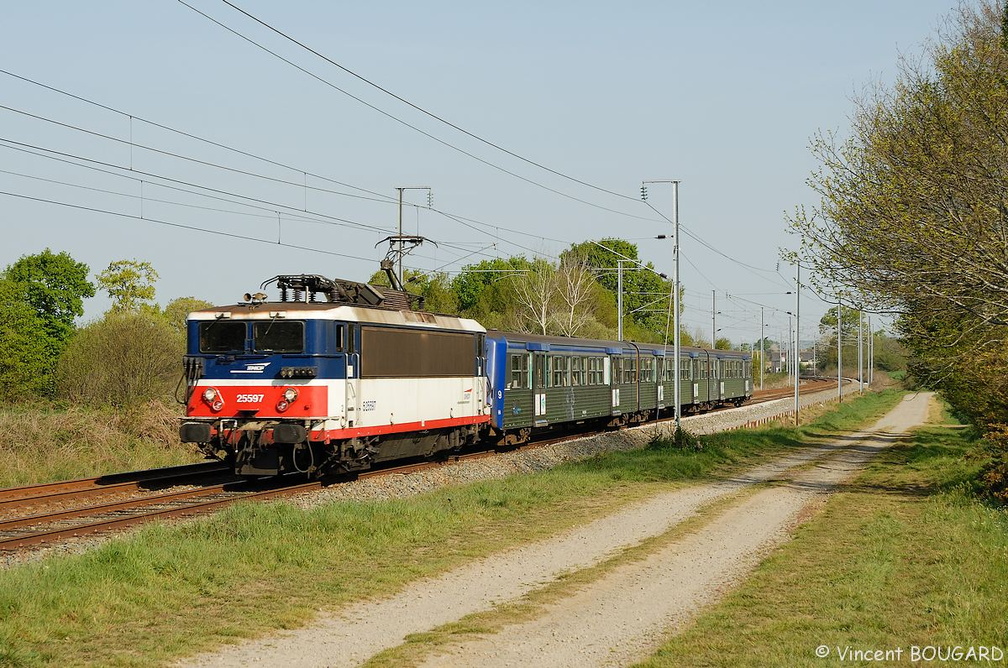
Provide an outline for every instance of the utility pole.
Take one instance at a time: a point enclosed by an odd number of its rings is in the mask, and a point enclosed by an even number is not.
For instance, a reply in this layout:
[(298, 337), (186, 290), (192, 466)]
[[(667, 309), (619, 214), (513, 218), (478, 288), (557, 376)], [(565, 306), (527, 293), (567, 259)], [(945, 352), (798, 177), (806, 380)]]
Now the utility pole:
[(796, 260), (796, 278), (795, 301), (795, 328), (794, 332), (795, 352), (794, 404), (795, 418), (795, 426), (799, 426), (799, 388), (800, 366), (800, 343), (799, 339), (800, 317), (800, 260)]
[(426, 190), (428, 198), (428, 208), (432, 208), (432, 192), (430, 187), (424, 186), (408, 186), (406, 187), (396, 187), (398, 194), (398, 235), (386, 239), (390, 242), (389, 256), (396, 255), (396, 272), (400, 289), (404, 289), (402, 261), (404, 256), (417, 246), (423, 243), (424, 238), (418, 235), (412, 235), (408, 236), (403, 234), (403, 191), (408, 190)]
[(868, 384), (870, 388), (873, 382), (875, 337), (872, 328), (870, 315), (868, 321)]
[(859, 309), (858, 338), (858, 367), (859, 393), (863, 394), (864, 388), (864, 372), (863, 337), (863, 311)]
[(681, 354), (680, 333), (680, 283), (679, 260), (680, 250), (679, 243), (680, 239), (679, 230), (679, 180), (658, 180), (656, 181), (643, 181), (641, 189), (642, 199), (647, 200), (646, 183), (668, 183), (672, 185), (673, 191), (673, 223), (674, 229), (673, 252), (674, 265), (673, 292), (673, 311), (674, 387), (674, 400), (675, 432), (678, 439), (681, 419), (681, 377), (680, 358)]
[(711, 347), (713, 350), (716, 346), (716, 290), (712, 290), (712, 332)]
[(837, 317), (837, 352), (838, 360), (837, 358), (838, 369), (837, 373), (838, 387), (838, 402), (842, 402), (842, 301), (838, 300)]
[(761, 322), (759, 343), (760, 347), (760, 390), (764, 390), (764, 378), (765, 358), (765, 337), (764, 308), (762, 305), (760, 309), (761, 315), (760, 323)]
[(623, 341), (623, 266), (623, 260), (617, 260), (618, 288), (617, 302), (618, 314), (618, 341)]

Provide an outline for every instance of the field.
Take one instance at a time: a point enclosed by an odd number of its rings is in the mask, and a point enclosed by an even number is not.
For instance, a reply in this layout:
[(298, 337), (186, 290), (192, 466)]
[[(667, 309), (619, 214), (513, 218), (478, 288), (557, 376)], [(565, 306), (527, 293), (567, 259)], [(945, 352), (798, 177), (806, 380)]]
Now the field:
[[(0, 663), (11, 665), (145, 665), (168, 661), (200, 649), (307, 622), (320, 610), (388, 592), (420, 576), (442, 572), (474, 558), (537, 539), (616, 510), (664, 489), (717, 478), (808, 439), (842, 435), (872, 421), (901, 397), (891, 391), (850, 402), (801, 429), (781, 428), (707, 436), (698, 452), (660, 446), (612, 455), (535, 474), (448, 488), (406, 499), (331, 504), (305, 510), (283, 503), (234, 507), (216, 516), (175, 525), (151, 526), (79, 555), (56, 556), (0, 571)], [(965, 430), (933, 426), (891, 450), (799, 530), (797, 538), (764, 563), (742, 589), (703, 616), (692, 630), (671, 641), (650, 662), (655, 665), (819, 664), (812, 653), (820, 645), (879, 649), (931, 642), (1008, 644), (1004, 634), (1007, 530), (1005, 514), (974, 501), (968, 481), (982, 460)], [(605, 567), (581, 577), (601, 577)], [(556, 586), (577, 586), (577, 577)]]

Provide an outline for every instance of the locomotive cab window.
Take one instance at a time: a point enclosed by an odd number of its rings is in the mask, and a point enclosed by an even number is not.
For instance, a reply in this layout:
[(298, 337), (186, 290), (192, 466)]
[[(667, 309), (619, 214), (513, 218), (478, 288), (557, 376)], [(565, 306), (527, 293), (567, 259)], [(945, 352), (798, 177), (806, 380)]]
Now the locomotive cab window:
[(209, 321), (199, 323), (199, 352), (204, 353), (241, 353), (245, 349), (246, 323), (239, 321)]
[(254, 352), (287, 353), (304, 353), (304, 323), (299, 321), (287, 321), (271, 320), (269, 321), (257, 321), (253, 323)]

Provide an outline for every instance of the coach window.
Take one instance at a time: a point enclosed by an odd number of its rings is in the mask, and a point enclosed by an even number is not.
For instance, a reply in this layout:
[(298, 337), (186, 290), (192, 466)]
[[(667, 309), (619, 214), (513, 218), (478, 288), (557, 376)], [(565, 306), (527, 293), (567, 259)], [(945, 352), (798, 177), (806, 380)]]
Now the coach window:
[(562, 356), (551, 356), (552, 366), (552, 387), (564, 387), (570, 384), (568, 372), (568, 368), (569, 358)]
[(528, 371), (528, 354), (513, 354), (511, 357), (511, 381), (509, 387), (512, 389), (527, 389), (529, 386)]
[(573, 357), (571, 360), (571, 386), (582, 386), (586, 384), (585, 372), (586, 366), (586, 358), (580, 357)]
[(246, 334), (246, 321), (226, 321), (214, 320), (199, 323), (199, 352), (204, 353), (240, 353), (244, 351)]
[(640, 378), (642, 383), (650, 383), (654, 381), (653, 371), (654, 357), (642, 358), (641, 361)]

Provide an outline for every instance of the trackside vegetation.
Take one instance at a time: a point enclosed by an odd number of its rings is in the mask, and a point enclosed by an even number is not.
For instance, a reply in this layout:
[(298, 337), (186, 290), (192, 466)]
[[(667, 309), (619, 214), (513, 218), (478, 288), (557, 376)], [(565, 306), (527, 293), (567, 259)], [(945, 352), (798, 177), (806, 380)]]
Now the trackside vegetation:
[[(1008, 514), (977, 499), (976, 475), (986, 458), (972, 430), (960, 429), (947, 414), (906, 437), (878, 457), (863, 474), (828, 501), (821, 515), (799, 528), (796, 538), (772, 554), (743, 585), (641, 665), (650, 668), (687, 665), (710, 666), (860, 666), (882, 663), (886, 665), (911, 665), (916, 650), (919, 663), (938, 647), (944, 652), (995, 647), (1008, 652)], [(866, 660), (850, 660), (854, 650), (872, 652)]]
[(195, 449), (178, 444), (177, 410), (161, 401), (150, 400), (124, 408), (71, 406), (67, 407), (50, 406), (0, 405), (0, 432), (10, 436), (0, 441), (0, 488), (98, 476), (117, 472), (169, 466), (202, 461), (204, 456)]
[(854, 401), (800, 429), (778, 428), (703, 436), (700, 450), (680, 450), (659, 441), (637, 451), (609, 455), (539, 473), (444, 489), (407, 499), (366, 502), (341, 502), (304, 510), (285, 502), (236, 506), (217, 515), (174, 525), (151, 526), (78, 555), (53, 556), (0, 570), (0, 663), (17, 666), (52, 665), (147, 665), (307, 621), (321, 608), (333, 609), (349, 601), (390, 592), (407, 581), (446, 570), (477, 557), (540, 538), (597, 517), (672, 486), (718, 477), (809, 439), (833, 436), (870, 422), (886, 412), (901, 396), (889, 391)]

